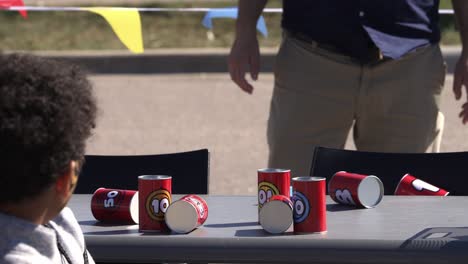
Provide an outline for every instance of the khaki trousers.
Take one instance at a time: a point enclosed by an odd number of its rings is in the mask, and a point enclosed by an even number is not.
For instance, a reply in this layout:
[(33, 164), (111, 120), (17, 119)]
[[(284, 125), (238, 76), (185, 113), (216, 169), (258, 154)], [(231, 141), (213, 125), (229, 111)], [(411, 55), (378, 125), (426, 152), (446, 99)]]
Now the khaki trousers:
[(282, 168), (289, 168), (294, 176), (309, 175), (313, 152), (315, 146), (338, 148), (344, 147), (349, 131), (353, 128), (355, 145), (358, 150), (386, 152), (425, 152), (431, 145), (437, 133), (436, 124), (439, 108), (439, 102), (445, 79), (445, 66), (439, 45), (434, 45), (417, 50), (397, 60), (389, 60), (367, 65), (357, 63), (348, 57), (322, 49), (314, 43), (309, 43), (285, 36), (277, 56), (274, 70), (275, 80), (268, 123), (267, 136), (269, 148), (269, 167)]

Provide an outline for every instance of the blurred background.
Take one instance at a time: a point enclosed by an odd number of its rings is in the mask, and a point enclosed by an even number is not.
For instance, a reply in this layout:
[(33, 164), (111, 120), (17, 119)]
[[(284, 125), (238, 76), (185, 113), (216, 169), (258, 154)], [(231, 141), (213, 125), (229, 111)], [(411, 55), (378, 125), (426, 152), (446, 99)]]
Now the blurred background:
[[(91, 12), (75, 12), (65, 11), (29, 12), (26, 19), (14, 12), (0, 10), (0, 50), (4, 52), (32, 52), (41, 55), (74, 61), (86, 68), (95, 87), (100, 107), (98, 126), (88, 145), (88, 154), (139, 154), (166, 153), (208, 148), (211, 154), (210, 194), (256, 194), (256, 170), (267, 165), (266, 125), (273, 83), (272, 69), (274, 62), (274, 55), (281, 39), (281, 13), (263, 13), (269, 33), (267, 37), (259, 35), (262, 52), (262, 70), (252, 95), (245, 94), (231, 82), (226, 65), (226, 57), (234, 37), (235, 20), (227, 18), (213, 19), (213, 29), (207, 29), (202, 24), (205, 12), (141, 12), (142, 32), (145, 50), (144, 54), (132, 54), (119, 40), (105, 19)], [(453, 81), (453, 66), (460, 52), (460, 40), (453, 15), (441, 15), (442, 38), (443, 52), (448, 64), (448, 71), (441, 109), (446, 118), (441, 151), (446, 152), (468, 150), (468, 130), (457, 117), (463, 101), (455, 101), (451, 88)], [(98, 6), (183, 8), (235, 7), (238, 1), (210, 0), (127, 0), (101, 0), (97, 1), (81, 0), (52, 0), (32, 1), (24, 0), (26, 6), (77, 6), (81, 7)], [(281, 8), (281, 0), (269, 0), (268, 7)], [(451, 9), (450, 1), (442, 0), (440, 9)], [(354, 149), (351, 135), (345, 148)]]
[[(15, 12), (2, 12), (0, 18), (0, 48), (6, 50), (111, 50), (126, 49), (115, 36), (105, 20), (94, 14), (87, 12), (29, 12), (28, 19), (25, 20)], [(140, 12), (144, 39), (144, 45), (146, 49), (172, 48), (209, 48), (214, 47), (225, 48), (230, 46), (234, 37), (234, 19), (214, 19), (212, 34), (207, 34), (207, 29), (202, 26), (201, 22), (206, 13), (203, 12)], [(237, 6), (237, 1), (215, 0), (101, 0), (97, 1), (83, 0), (24, 0), (25, 5), (52, 6), (117, 6), (174, 8), (175, 7), (233, 7)], [(277, 47), (281, 36), (280, 24), (281, 20), (281, 13), (263, 13), (269, 33), (267, 38), (260, 38), (261, 47)], [(455, 30), (455, 23), (452, 15), (442, 15), (441, 22), (444, 45), (454, 45), (459, 43), (459, 36)], [(268, 0), (268, 7), (281, 7), (281, 0)], [(451, 8), (450, 0), (441, 0), (440, 9)]]

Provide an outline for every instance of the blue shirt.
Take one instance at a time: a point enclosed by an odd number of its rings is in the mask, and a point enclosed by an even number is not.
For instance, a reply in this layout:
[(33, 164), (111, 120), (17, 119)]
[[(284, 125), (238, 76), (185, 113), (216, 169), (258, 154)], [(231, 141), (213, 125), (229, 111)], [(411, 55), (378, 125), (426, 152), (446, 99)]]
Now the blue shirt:
[(342, 53), (359, 59), (364, 57), (376, 45), (384, 56), (396, 59), (417, 48), (439, 42), (440, 38), (439, 19), (439, 0), (284, 0), (282, 26), (287, 30), (294, 33), (300, 33), (320, 43), (332, 46)]

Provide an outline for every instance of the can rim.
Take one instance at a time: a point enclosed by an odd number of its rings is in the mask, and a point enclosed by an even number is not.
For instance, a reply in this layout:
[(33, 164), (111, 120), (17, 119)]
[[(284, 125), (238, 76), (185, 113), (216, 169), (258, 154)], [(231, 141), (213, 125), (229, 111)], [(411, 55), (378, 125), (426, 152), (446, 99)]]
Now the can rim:
[(135, 224), (139, 224), (139, 193), (137, 190), (132, 196), (130, 203), (130, 215)]
[[(259, 222), (262, 228), (267, 232), (273, 234), (278, 234), (286, 232), (293, 224), (293, 208), (291, 205), (279, 200), (274, 200), (266, 203), (262, 208), (259, 213)], [(281, 217), (270, 217), (273, 211), (275, 215), (279, 216)], [(273, 224), (267, 220), (275, 222), (275, 224)]]
[[(364, 208), (368, 208), (368, 209), (376, 207), (382, 200), (384, 195), (384, 186), (382, 182), (377, 176), (373, 175), (368, 175), (360, 182), (357, 188), (357, 194), (359, 202)], [(363, 203), (363, 202), (360, 198), (360, 189), (362, 185), (363, 181), (368, 180), (371, 179), (378, 183), (379, 187), (379, 197), (375, 200), (374, 204), (371, 204), (371, 205)]]
[(142, 180), (163, 180), (170, 179), (173, 177), (166, 175), (142, 175), (137, 177), (139, 178), (137, 179)]
[(258, 172), (269, 173), (281, 173), (290, 172), (290, 169), (274, 168), (261, 168), (263, 169), (258, 169)]
[[(166, 212), (164, 217), (164, 221), (171, 231), (182, 234), (191, 232), (192, 231), (199, 226), (198, 221), (198, 215), (197, 208), (191, 203), (187, 201), (180, 199), (170, 204)], [(171, 212), (175, 210), (181, 210), (176, 208), (186, 208), (190, 209), (189, 211), (189, 215), (185, 215), (183, 218), (179, 218), (176, 213)], [(173, 221), (176, 221), (175, 225)]]
[[(290, 209), (293, 209), (293, 205), (292, 198), (286, 195), (278, 194), (276, 195), (274, 195), (271, 197), (269, 202), (279, 201), (287, 204), (292, 208)], [(274, 200), (273, 201), (274, 197), (281, 198), (285, 199), (283, 200)]]
[(310, 181), (325, 181), (326, 179), (325, 177), (309, 176), (300, 176), (292, 178), (293, 181), (303, 181), (301, 182)]

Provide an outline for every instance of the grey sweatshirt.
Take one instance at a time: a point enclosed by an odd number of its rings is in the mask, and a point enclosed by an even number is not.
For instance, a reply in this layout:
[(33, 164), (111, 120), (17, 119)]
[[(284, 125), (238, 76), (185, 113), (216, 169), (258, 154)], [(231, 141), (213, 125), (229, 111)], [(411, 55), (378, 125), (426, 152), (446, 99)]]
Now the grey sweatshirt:
[[(67, 261), (59, 251), (57, 243), (58, 238), (64, 250), (73, 264), (80, 264), (84, 263), (84, 258), (83, 254), (85, 250), (84, 238), (80, 227), (72, 211), (68, 208), (64, 208), (60, 214), (55, 219), (49, 223), (49, 227), (38, 225), (22, 219), (6, 214), (0, 213), (0, 264), (14, 264), (39, 263), (43, 264), (52, 263), (67, 263)], [(88, 263), (95, 263), (91, 256), (87, 251)]]

